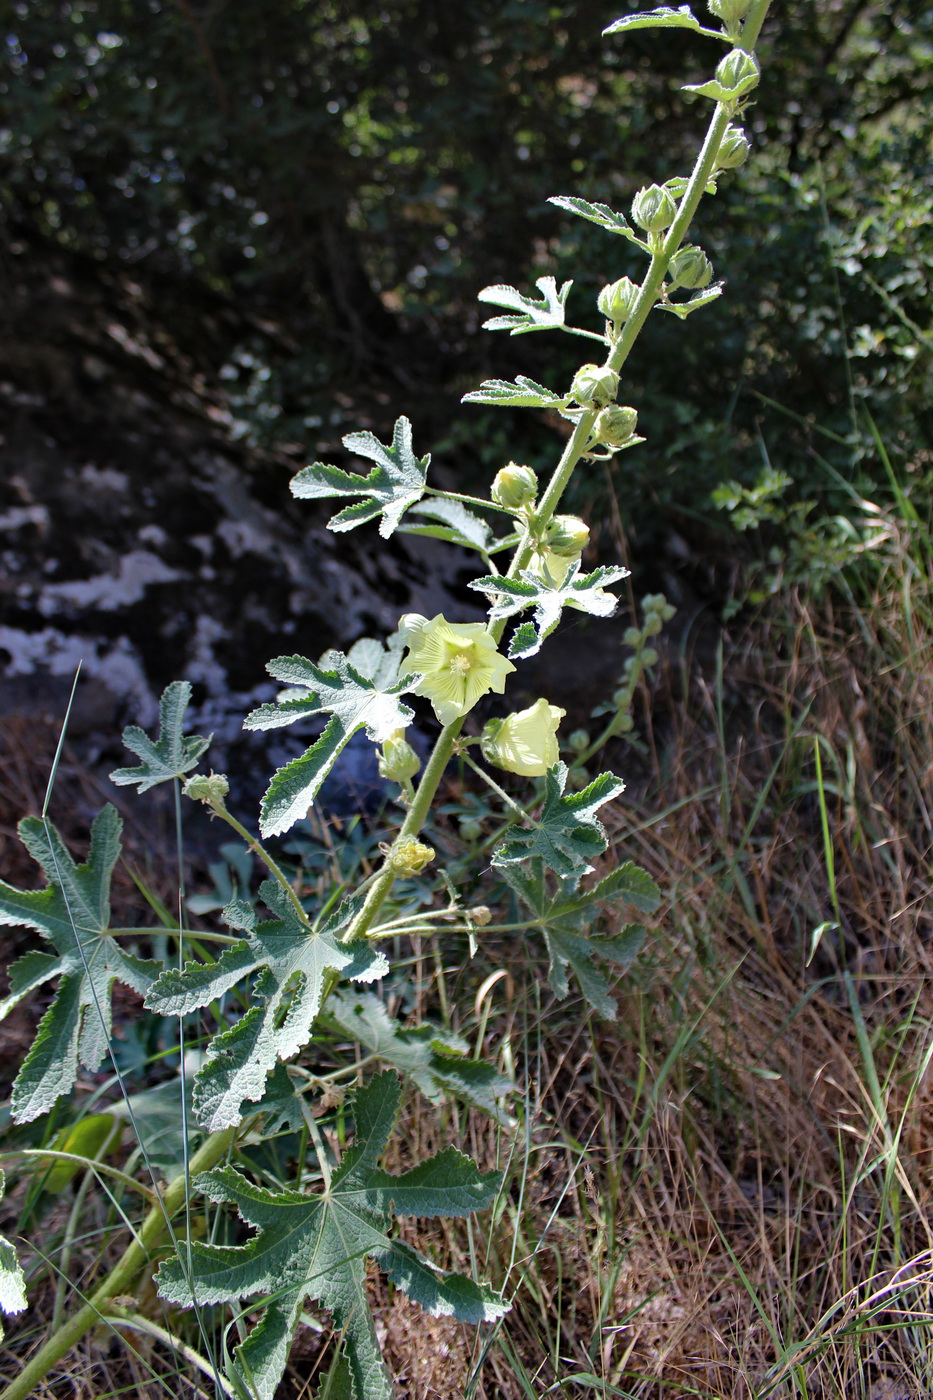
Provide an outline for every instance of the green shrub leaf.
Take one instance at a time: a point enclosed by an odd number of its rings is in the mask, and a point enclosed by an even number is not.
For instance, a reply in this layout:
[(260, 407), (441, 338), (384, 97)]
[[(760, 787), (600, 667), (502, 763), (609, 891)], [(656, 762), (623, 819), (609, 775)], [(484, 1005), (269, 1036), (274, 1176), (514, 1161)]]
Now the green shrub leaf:
[(482, 403), (500, 406), (557, 407), (566, 405), (569, 401), (569, 396), (561, 396), (523, 375), (518, 375), (514, 382), (501, 380), (485, 380), (478, 390), (470, 391), (462, 397), (462, 402)]
[(160, 725), (158, 738), (152, 741), (139, 726), (128, 726), (123, 733), (123, 744), (142, 760), (139, 767), (114, 769), (109, 776), (113, 783), (120, 786), (136, 784), (138, 795), (160, 783), (181, 776), (196, 766), (211, 742), (213, 736), (185, 736), (182, 731), (184, 715), (191, 699), (192, 687), (189, 681), (175, 681), (166, 686), (160, 701)]
[[(323, 654), (320, 666), (301, 656), (278, 657), (269, 662), (266, 668), (274, 678), (301, 688), (296, 695), (260, 707), (245, 717), (244, 727), (253, 731), (284, 727), (301, 719), (329, 712), (332, 716), (320, 738), (300, 756), (276, 772), (262, 801), (260, 828), (264, 837), (282, 834), (306, 814), (340, 753), (355, 732), (363, 726), (373, 743), (383, 743), (396, 730), (406, 728), (415, 713), (397, 699), (417, 679), (412, 675), (397, 677), (401, 650), (387, 652), (367, 638), (352, 649), (349, 657), (335, 650)], [(362, 671), (352, 664), (351, 657), (363, 667)]]
[(366, 477), (318, 462), (299, 471), (291, 483), (292, 494), (303, 499), (349, 496), (362, 496), (362, 500), (343, 509), (328, 522), (328, 528), (336, 532), (344, 532), (382, 515), (379, 534), (387, 539), (394, 532), (407, 508), (420, 498), (424, 490), (430, 453), (419, 459), (413, 454), (411, 422), (404, 415), (395, 423), (392, 446), (383, 445), (371, 432), (350, 433), (343, 438), (343, 444), (348, 450), (372, 461), (376, 464)]
[(588, 574), (581, 574), (578, 562), (571, 569), (563, 581), (549, 583), (534, 570), (523, 570), (519, 579), (511, 579), (501, 576), (489, 576), (472, 581), (469, 586), (492, 597), (489, 617), (494, 620), (512, 616), (532, 606), (535, 611), (533, 628), (527, 624), (516, 631), (509, 648), (509, 657), (522, 660), (537, 653), (542, 643), (556, 629), (564, 606), (602, 617), (611, 616), (617, 605), (617, 598), (603, 590), (603, 585), (617, 582), (628, 576), (629, 571), (621, 566), (602, 566)]
[(26, 1122), (49, 1110), (76, 1082), (79, 1064), (94, 1072), (106, 1055), (111, 1029), (111, 987), (117, 980), (145, 995), (161, 967), (126, 952), (108, 933), (110, 918), (109, 895), (113, 869), (120, 852), (121, 818), (109, 803), (94, 820), (87, 863), (76, 865), (53, 824), (37, 818), (24, 818), (18, 829), (23, 843), (44, 872), (49, 884), (40, 891), (20, 891), (0, 881), (0, 924), (24, 925), (39, 932), (53, 944), (58, 956), (41, 952), (28, 953), (11, 968), (11, 993), (0, 1006), (0, 1020), (30, 991), (58, 975), (61, 979), (56, 996), (39, 1024), (36, 1036), (13, 1086), (12, 1115), (16, 1122)]
[(513, 287), (505, 285), (495, 285), (487, 287), (478, 294), (478, 301), (512, 309), (516, 314), (493, 317), (483, 323), (483, 329), (508, 329), (511, 335), (562, 327), (565, 321), (566, 303), (573, 280), (565, 282), (558, 291), (556, 281), (551, 275), (536, 279), (536, 285), (544, 296), (538, 300), (523, 294)]
[(429, 1022), (408, 1028), (391, 1018), (379, 998), (370, 993), (359, 993), (346, 989), (332, 994), (327, 1003), (326, 1019), (335, 1023), (343, 1032), (404, 1075), (409, 1076), (431, 1103), (440, 1104), (447, 1094), (480, 1109), (500, 1122), (508, 1121), (495, 1100), (513, 1090), (512, 1082), (499, 1074), (488, 1064), (468, 1058), (469, 1046), (460, 1036), (442, 1030)]
[(599, 906), (608, 901), (626, 903), (650, 913), (661, 899), (656, 886), (644, 870), (629, 861), (592, 888), (576, 896), (568, 895), (566, 884), (556, 894), (547, 888), (543, 860), (538, 858), (526, 863), (507, 866), (504, 871), (506, 880), (544, 934), (550, 958), (549, 982), (556, 995), (562, 998), (569, 994), (569, 973), (573, 973), (587, 1002), (605, 1019), (615, 1019), (617, 1009), (606, 978), (594, 964), (599, 959), (625, 971), (634, 960), (645, 942), (646, 932), (642, 925), (630, 924), (613, 934), (602, 934), (594, 927)]
[(172, 1302), (203, 1305), (268, 1295), (262, 1319), (235, 1352), (235, 1374), (259, 1400), (273, 1400), (305, 1299), (318, 1300), (332, 1312), (336, 1327), (342, 1330), (355, 1400), (392, 1400), (393, 1389), (381, 1356), (366, 1291), (366, 1257), (374, 1258), (393, 1282), (434, 1316), (449, 1315), (471, 1322), (494, 1320), (509, 1309), (497, 1292), (460, 1275), (443, 1273), (409, 1245), (388, 1236), (392, 1215), (465, 1216), (490, 1204), (501, 1186), (501, 1173), (481, 1173), (473, 1162), (451, 1147), (395, 1177), (375, 1165), (387, 1142), (400, 1102), (400, 1084), (394, 1072), (383, 1072), (353, 1096), (357, 1137), (325, 1189), (312, 1197), (296, 1190), (274, 1191), (254, 1185), (231, 1166), (198, 1176), (195, 1185), (215, 1202), (235, 1204), (242, 1219), (259, 1232), (244, 1245), (220, 1247), (195, 1240), (190, 1243), (191, 1279), (181, 1258), (163, 1262), (158, 1275), (159, 1293)]
[(536, 856), (562, 878), (574, 884), (584, 875), (593, 871), (589, 861), (606, 849), (607, 841), (605, 830), (595, 815), (598, 808), (619, 795), (624, 789), (624, 781), (610, 773), (602, 773), (582, 791), (563, 796), (569, 769), (560, 761), (547, 773), (544, 805), (538, 819), (528, 818), (532, 830), (511, 829), (508, 839), (494, 850), (492, 865), (503, 868)]
[(238, 901), (224, 912), (233, 927), (246, 927), (249, 936), (226, 949), (219, 960), (207, 964), (187, 962), (183, 970), (165, 969), (149, 991), (145, 1005), (163, 1015), (180, 1016), (210, 1004), (248, 977), (257, 973), (252, 1005), (237, 1022), (214, 1036), (207, 1046), (207, 1060), (195, 1076), (193, 1102), (199, 1120), (211, 1133), (240, 1122), (249, 1103), (261, 1101), (268, 1076), (278, 1061), (291, 1059), (307, 1042), (320, 1006), (324, 978), (329, 969), (355, 979), (372, 980), (389, 970), (384, 956), (366, 943), (338, 943), (334, 933), (351, 921), (363, 900), (345, 900), (336, 913), (315, 929), (303, 920), (285, 890), (271, 879), (260, 885), (260, 896), (277, 917), (259, 923), (247, 905)]

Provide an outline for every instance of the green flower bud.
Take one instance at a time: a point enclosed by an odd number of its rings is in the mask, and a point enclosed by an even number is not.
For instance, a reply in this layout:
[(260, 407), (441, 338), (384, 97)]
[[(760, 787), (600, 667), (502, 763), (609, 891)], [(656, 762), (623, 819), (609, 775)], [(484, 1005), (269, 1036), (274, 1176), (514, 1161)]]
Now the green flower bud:
[(626, 629), (623, 637), (623, 641), (626, 646), (633, 648), (640, 646), (642, 641), (642, 633), (638, 628), (633, 626)]
[(725, 25), (735, 24), (744, 19), (751, 7), (752, 0), (707, 0), (707, 7), (713, 15), (723, 21)]
[(502, 720), (490, 720), (484, 727), (481, 738), (481, 748), (486, 760), (510, 772), (525, 776), (542, 776), (558, 761), (559, 753), (556, 731), (566, 711), (541, 698), (526, 710), (514, 713)]
[(615, 726), (617, 732), (622, 733), (630, 732), (634, 726), (634, 722), (633, 717), (629, 714), (622, 714), (619, 718)]
[(474, 818), (465, 818), (460, 820), (459, 825), (459, 833), (461, 838), (470, 844), (473, 844), (482, 839), (483, 833), (483, 827), (480, 821)]
[(571, 751), (578, 754), (583, 752), (588, 748), (591, 741), (589, 733), (584, 729), (577, 729), (571, 733), (568, 739), (568, 745)]
[(657, 664), (658, 658), (658, 652), (653, 648), (646, 648), (642, 654), (642, 662), (644, 666), (653, 666)]
[(639, 286), (635, 284), (627, 277), (623, 277), (603, 287), (597, 299), (598, 308), (603, 315), (617, 326), (624, 324), (629, 318), (640, 290)]
[(510, 510), (518, 510), (525, 506), (533, 504), (537, 496), (538, 482), (535, 472), (527, 466), (510, 462), (497, 473), (492, 483), (491, 497), (494, 502)]
[(677, 206), (674, 199), (668, 190), (655, 184), (639, 191), (635, 197), (632, 207), (632, 218), (637, 225), (648, 232), (660, 232), (668, 228), (675, 218)]
[(394, 874), (404, 877), (408, 877), (420, 874), (435, 857), (435, 850), (413, 838), (407, 838), (396, 841), (387, 851), (387, 864)]
[(183, 794), (194, 800), (201, 801), (212, 807), (219, 807), (224, 805), (224, 801), (229, 791), (229, 783), (226, 775), (212, 773), (209, 775), (195, 774), (188, 778), (183, 787)]
[(569, 556), (562, 556), (547, 548), (541, 547), (536, 552), (531, 563), (531, 571), (544, 582), (553, 587), (559, 587), (564, 581), (574, 565), (579, 560), (579, 555)]
[(745, 92), (756, 86), (760, 75), (760, 67), (755, 57), (741, 49), (733, 49), (719, 64), (715, 71), (716, 78), (725, 89), (734, 90), (750, 79), (755, 79), (745, 88)]
[(572, 397), (583, 407), (603, 408), (613, 402), (618, 391), (619, 375), (609, 367), (586, 364), (579, 369), (574, 377), (571, 387)]
[(637, 410), (627, 406), (612, 406), (601, 411), (594, 425), (593, 434), (599, 441), (609, 447), (621, 447), (633, 437), (637, 423)]
[(417, 753), (405, 739), (403, 729), (396, 729), (383, 744), (381, 753), (378, 758), (378, 771), (382, 778), (399, 783), (402, 787), (407, 788), (411, 780), (419, 771), (421, 763)]
[(712, 266), (702, 249), (694, 245), (687, 245), (679, 250), (672, 258), (667, 272), (671, 279), (670, 288), (701, 289), (707, 287), (712, 277)]
[(731, 124), (727, 129), (720, 147), (717, 163), (720, 169), (735, 169), (744, 164), (752, 148), (743, 128)]
[(572, 559), (579, 558), (589, 541), (590, 531), (585, 522), (578, 517), (567, 515), (557, 515), (552, 518), (547, 527), (545, 534), (545, 542), (548, 549), (559, 557)]

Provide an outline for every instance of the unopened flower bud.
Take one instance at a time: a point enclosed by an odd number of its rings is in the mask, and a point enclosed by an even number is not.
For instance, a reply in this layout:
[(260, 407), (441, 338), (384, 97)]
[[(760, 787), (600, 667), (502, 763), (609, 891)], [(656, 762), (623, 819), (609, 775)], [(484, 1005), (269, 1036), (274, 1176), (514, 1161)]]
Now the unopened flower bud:
[(720, 169), (735, 169), (744, 164), (752, 148), (743, 128), (731, 124), (727, 129), (721, 144), (717, 160)]
[(741, 49), (733, 49), (718, 65), (715, 72), (716, 79), (725, 89), (735, 92), (741, 88), (742, 95), (757, 85), (760, 74), (760, 67), (755, 57)]
[(216, 807), (223, 806), (225, 798), (229, 792), (229, 783), (226, 775), (213, 773), (209, 775), (195, 774), (188, 778), (183, 787), (183, 794), (194, 800), (201, 801), (209, 806)]
[(656, 665), (658, 661), (658, 652), (653, 648), (646, 648), (642, 654), (642, 662), (644, 666), (648, 667)]
[(597, 299), (598, 308), (603, 315), (617, 326), (624, 324), (629, 317), (641, 288), (628, 277), (623, 277), (603, 287)]
[(702, 249), (694, 245), (687, 245), (679, 250), (673, 257), (669, 265), (668, 274), (671, 279), (670, 288), (701, 289), (707, 287), (712, 277), (712, 266)]
[(478, 927), (487, 927), (492, 921), (492, 912), (488, 906), (480, 905), (466, 911), (470, 921)]
[(525, 776), (542, 776), (558, 761), (559, 753), (556, 731), (566, 711), (541, 698), (526, 710), (514, 713), (502, 720), (490, 720), (484, 727), (481, 738), (482, 751), (486, 759), (507, 771)]
[(642, 642), (642, 634), (639, 628), (633, 626), (626, 629), (623, 637), (623, 641), (626, 646), (633, 648), (640, 646)]
[(493, 501), (510, 510), (517, 510), (534, 502), (537, 494), (538, 482), (536, 474), (530, 467), (510, 462), (498, 472), (492, 482), (491, 495)]
[(728, 25), (737, 23), (745, 17), (751, 7), (752, 0), (707, 0), (707, 7), (712, 14)]
[(591, 741), (589, 733), (584, 729), (577, 729), (571, 733), (568, 739), (568, 745), (571, 751), (578, 754), (583, 752), (588, 748)]
[(578, 404), (585, 407), (603, 408), (613, 402), (618, 391), (619, 377), (615, 371), (605, 366), (601, 367), (594, 364), (585, 364), (579, 369), (574, 377), (571, 387), (571, 394)]
[(655, 184), (639, 191), (635, 197), (632, 207), (632, 218), (637, 225), (648, 232), (660, 232), (668, 228), (675, 218), (677, 208), (674, 198), (668, 190)]
[(396, 782), (407, 788), (411, 780), (418, 772), (421, 766), (421, 762), (416, 752), (404, 737), (404, 729), (396, 729), (384, 743), (378, 759), (378, 769), (380, 776), (387, 780)]
[(559, 587), (565, 580), (568, 574), (579, 559), (579, 555), (567, 556), (560, 556), (552, 550), (543, 546), (536, 551), (531, 564), (531, 571), (546, 584), (551, 587)]
[(435, 850), (413, 838), (405, 838), (395, 842), (387, 852), (387, 864), (394, 874), (404, 877), (418, 875), (435, 858)]
[(468, 843), (472, 844), (480, 840), (483, 835), (483, 828), (482, 823), (475, 818), (462, 818), (459, 823), (459, 833), (462, 839)]
[(557, 515), (552, 518), (547, 527), (545, 534), (545, 542), (548, 549), (559, 557), (572, 559), (579, 558), (589, 541), (590, 531), (585, 522), (578, 517), (569, 515)]
[(600, 442), (609, 447), (621, 447), (633, 437), (637, 423), (637, 410), (627, 406), (612, 406), (601, 411), (594, 425), (593, 432)]

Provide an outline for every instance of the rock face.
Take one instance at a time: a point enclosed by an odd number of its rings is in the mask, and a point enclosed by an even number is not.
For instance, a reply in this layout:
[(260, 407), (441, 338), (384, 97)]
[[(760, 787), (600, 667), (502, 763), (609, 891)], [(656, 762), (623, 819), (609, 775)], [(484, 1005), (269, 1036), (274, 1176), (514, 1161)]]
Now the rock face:
[[(315, 659), (329, 646), (346, 646), (363, 634), (386, 636), (404, 610), (446, 611), (449, 597), (420, 539), (416, 553), (400, 538), (377, 550), (364, 534), (335, 536), (323, 527), (329, 514), (292, 499), (287, 483), (304, 459), (254, 451), (239, 442), (217, 378), (184, 353), (159, 319), (153, 300), (127, 274), (70, 262), (60, 253), (14, 243), (3, 268), (5, 323), (0, 341), (0, 427), (4, 466), (0, 481), (0, 713), (45, 711), (63, 716), (77, 664), (82, 668), (70, 733), (118, 734), (125, 722), (152, 725), (163, 685), (181, 677), (195, 682), (195, 726), (216, 732), (222, 749), (239, 735), (244, 712), (275, 692), (263, 666), (272, 656), (297, 652)], [(207, 310), (198, 331), (208, 370), (223, 362), (224, 342), (236, 334), (229, 308)]]

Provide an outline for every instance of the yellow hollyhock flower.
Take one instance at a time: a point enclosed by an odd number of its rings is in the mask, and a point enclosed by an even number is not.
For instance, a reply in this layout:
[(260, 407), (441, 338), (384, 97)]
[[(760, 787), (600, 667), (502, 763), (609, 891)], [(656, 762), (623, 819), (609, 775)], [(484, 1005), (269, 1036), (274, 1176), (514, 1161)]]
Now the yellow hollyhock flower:
[(482, 739), (482, 751), (487, 759), (507, 771), (526, 776), (542, 776), (558, 761), (559, 753), (556, 731), (566, 711), (540, 698), (531, 707), (519, 712), (514, 712), (502, 720), (490, 720), (484, 728)]
[(440, 614), (429, 621), (415, 614), (408, 614), (401, 620), (401, 629), (406, 637), (409, 650), (405, 666), (423, 675), (413, 691), (429, 699), (440, 722), (446, 726), (469, 712), (483, 695), (491, 691), (503, 693), (507, 675), (517, 668), (498, 652), (495, 642), (482, 623), (451, 624)]

